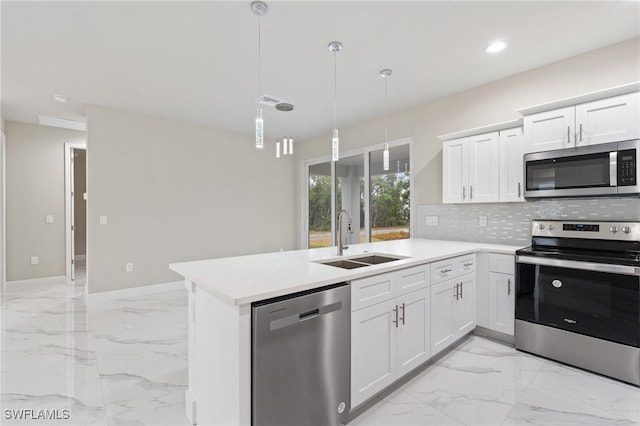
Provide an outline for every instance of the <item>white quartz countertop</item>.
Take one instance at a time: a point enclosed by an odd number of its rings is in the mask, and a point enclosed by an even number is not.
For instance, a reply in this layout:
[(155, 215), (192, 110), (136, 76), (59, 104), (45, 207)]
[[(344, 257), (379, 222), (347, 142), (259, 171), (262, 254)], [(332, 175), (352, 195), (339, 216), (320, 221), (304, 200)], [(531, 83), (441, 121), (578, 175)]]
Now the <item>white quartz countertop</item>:
[[(481, 251), (509, 254), (513, 254), (520, 246), (432, 240), (414, 239), (351, 245), (341, 258), (336, 255), (336, 247), (280, 252), (186, 262), (170, 264), (170, 269), (186, 278), (221, 300), (231, 305), (240, 305), (324, 286), (427, 263), (454, 256)], [(348, 258), (365, 253), (371, 253), (395, 255), (407, 257), (401, 260), (349, 270), (317, 263), (326, 260)]]

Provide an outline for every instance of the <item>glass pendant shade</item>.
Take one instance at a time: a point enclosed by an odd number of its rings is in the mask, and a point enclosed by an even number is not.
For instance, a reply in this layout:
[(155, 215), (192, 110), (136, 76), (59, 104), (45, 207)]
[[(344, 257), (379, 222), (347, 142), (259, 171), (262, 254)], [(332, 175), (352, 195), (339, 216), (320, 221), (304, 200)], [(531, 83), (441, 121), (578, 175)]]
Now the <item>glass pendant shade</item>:
[(256, 148), (262, 149), (264, 146), (264, 123), (262, 115), (262, 110), (259, 106), (257, 112), (255, 123), (255, 140)]
[(293, 140), (290, 136), (288, 139), (289, 147), (289, 154), (292, 155), (293, 153)]
[(339, 137), (338, 130), (334, 128), (333, 132), (332, 143), (332, 161), (338, 161), (339, 159)]
[(390, 166), (389, 165), (389, 149), (388, 144), (385, 144), (385, 147), (383, 153), (383, 169), (386, 171), (388, 171)]

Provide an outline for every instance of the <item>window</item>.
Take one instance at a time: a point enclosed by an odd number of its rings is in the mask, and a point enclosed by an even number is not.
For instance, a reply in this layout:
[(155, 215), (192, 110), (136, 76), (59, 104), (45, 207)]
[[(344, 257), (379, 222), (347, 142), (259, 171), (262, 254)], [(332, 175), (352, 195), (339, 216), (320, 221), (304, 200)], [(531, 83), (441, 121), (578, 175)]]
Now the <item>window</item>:
[(411, 139), (389, 143), (390, 159), (390, 167), (388, 171), (383, 170), (383, 146), (379, 145), (341, 155), (340, 160), (334, 163), (329, 160), (323, 159), (304, 163), (303, 169), (306, 173), (307, 184), (303, 186), (304, 213), (302, 246), (310, 248), (326, 247), (335, 245), (335, 231), (337, 215), (343, 208), (351, 214), (354, 234), (346, 234), (346, 221), (342, 225), (347, 244), (403, 239), (410, 237), (411, 177)]

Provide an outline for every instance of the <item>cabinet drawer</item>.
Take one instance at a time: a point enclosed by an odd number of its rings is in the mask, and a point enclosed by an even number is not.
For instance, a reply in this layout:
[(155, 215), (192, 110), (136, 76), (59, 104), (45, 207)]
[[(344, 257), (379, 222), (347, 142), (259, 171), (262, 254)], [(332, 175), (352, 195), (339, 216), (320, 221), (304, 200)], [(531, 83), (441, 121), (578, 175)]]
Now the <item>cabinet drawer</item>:
[(385, 301), (395, 297), (393, 286), (395, 273), (387, 273), (351, 281), (351, 305), (353, 311)]
[(436, 284), (445, 281), (450, 278), (456, 276), (456, 270), (457, 258), (449, 258), (451, 259), (442, 260), (431, 264), (431, 285)]
[(430, 282), (429, 269), (429, 265), (420, 265), (420, 266), (403, 269), (396, 272), (396, 289), (397, 295), (403, 295), (416, 290), (428, 287)]
[(489, 271), (494, 272), (508, 274), (514, 274), (515, 266), (514, 262), (515, 262), (513, 255), (509, 255), (501, 254), (489, 253)]
[(456, 258), (456, 276), (468, 273), (475, 271), (476, 267), (476, 254), (467, 255)]

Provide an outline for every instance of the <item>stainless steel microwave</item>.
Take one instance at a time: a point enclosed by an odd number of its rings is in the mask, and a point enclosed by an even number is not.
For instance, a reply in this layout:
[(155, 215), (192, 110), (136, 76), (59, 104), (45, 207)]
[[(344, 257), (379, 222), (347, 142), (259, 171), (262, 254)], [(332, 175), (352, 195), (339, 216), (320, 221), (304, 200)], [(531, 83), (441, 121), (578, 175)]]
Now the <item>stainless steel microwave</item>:
[(592, 196), (629, 195), (640, 194), (640, 186), (638, 180), (640, 169), (638, 159), (640, 147), (640, 140), (620, 142), (525, 154), (524, 158), (525, 180), (525, 189), (524, 194), (526, 198), (543, 197), (569, 197)]

